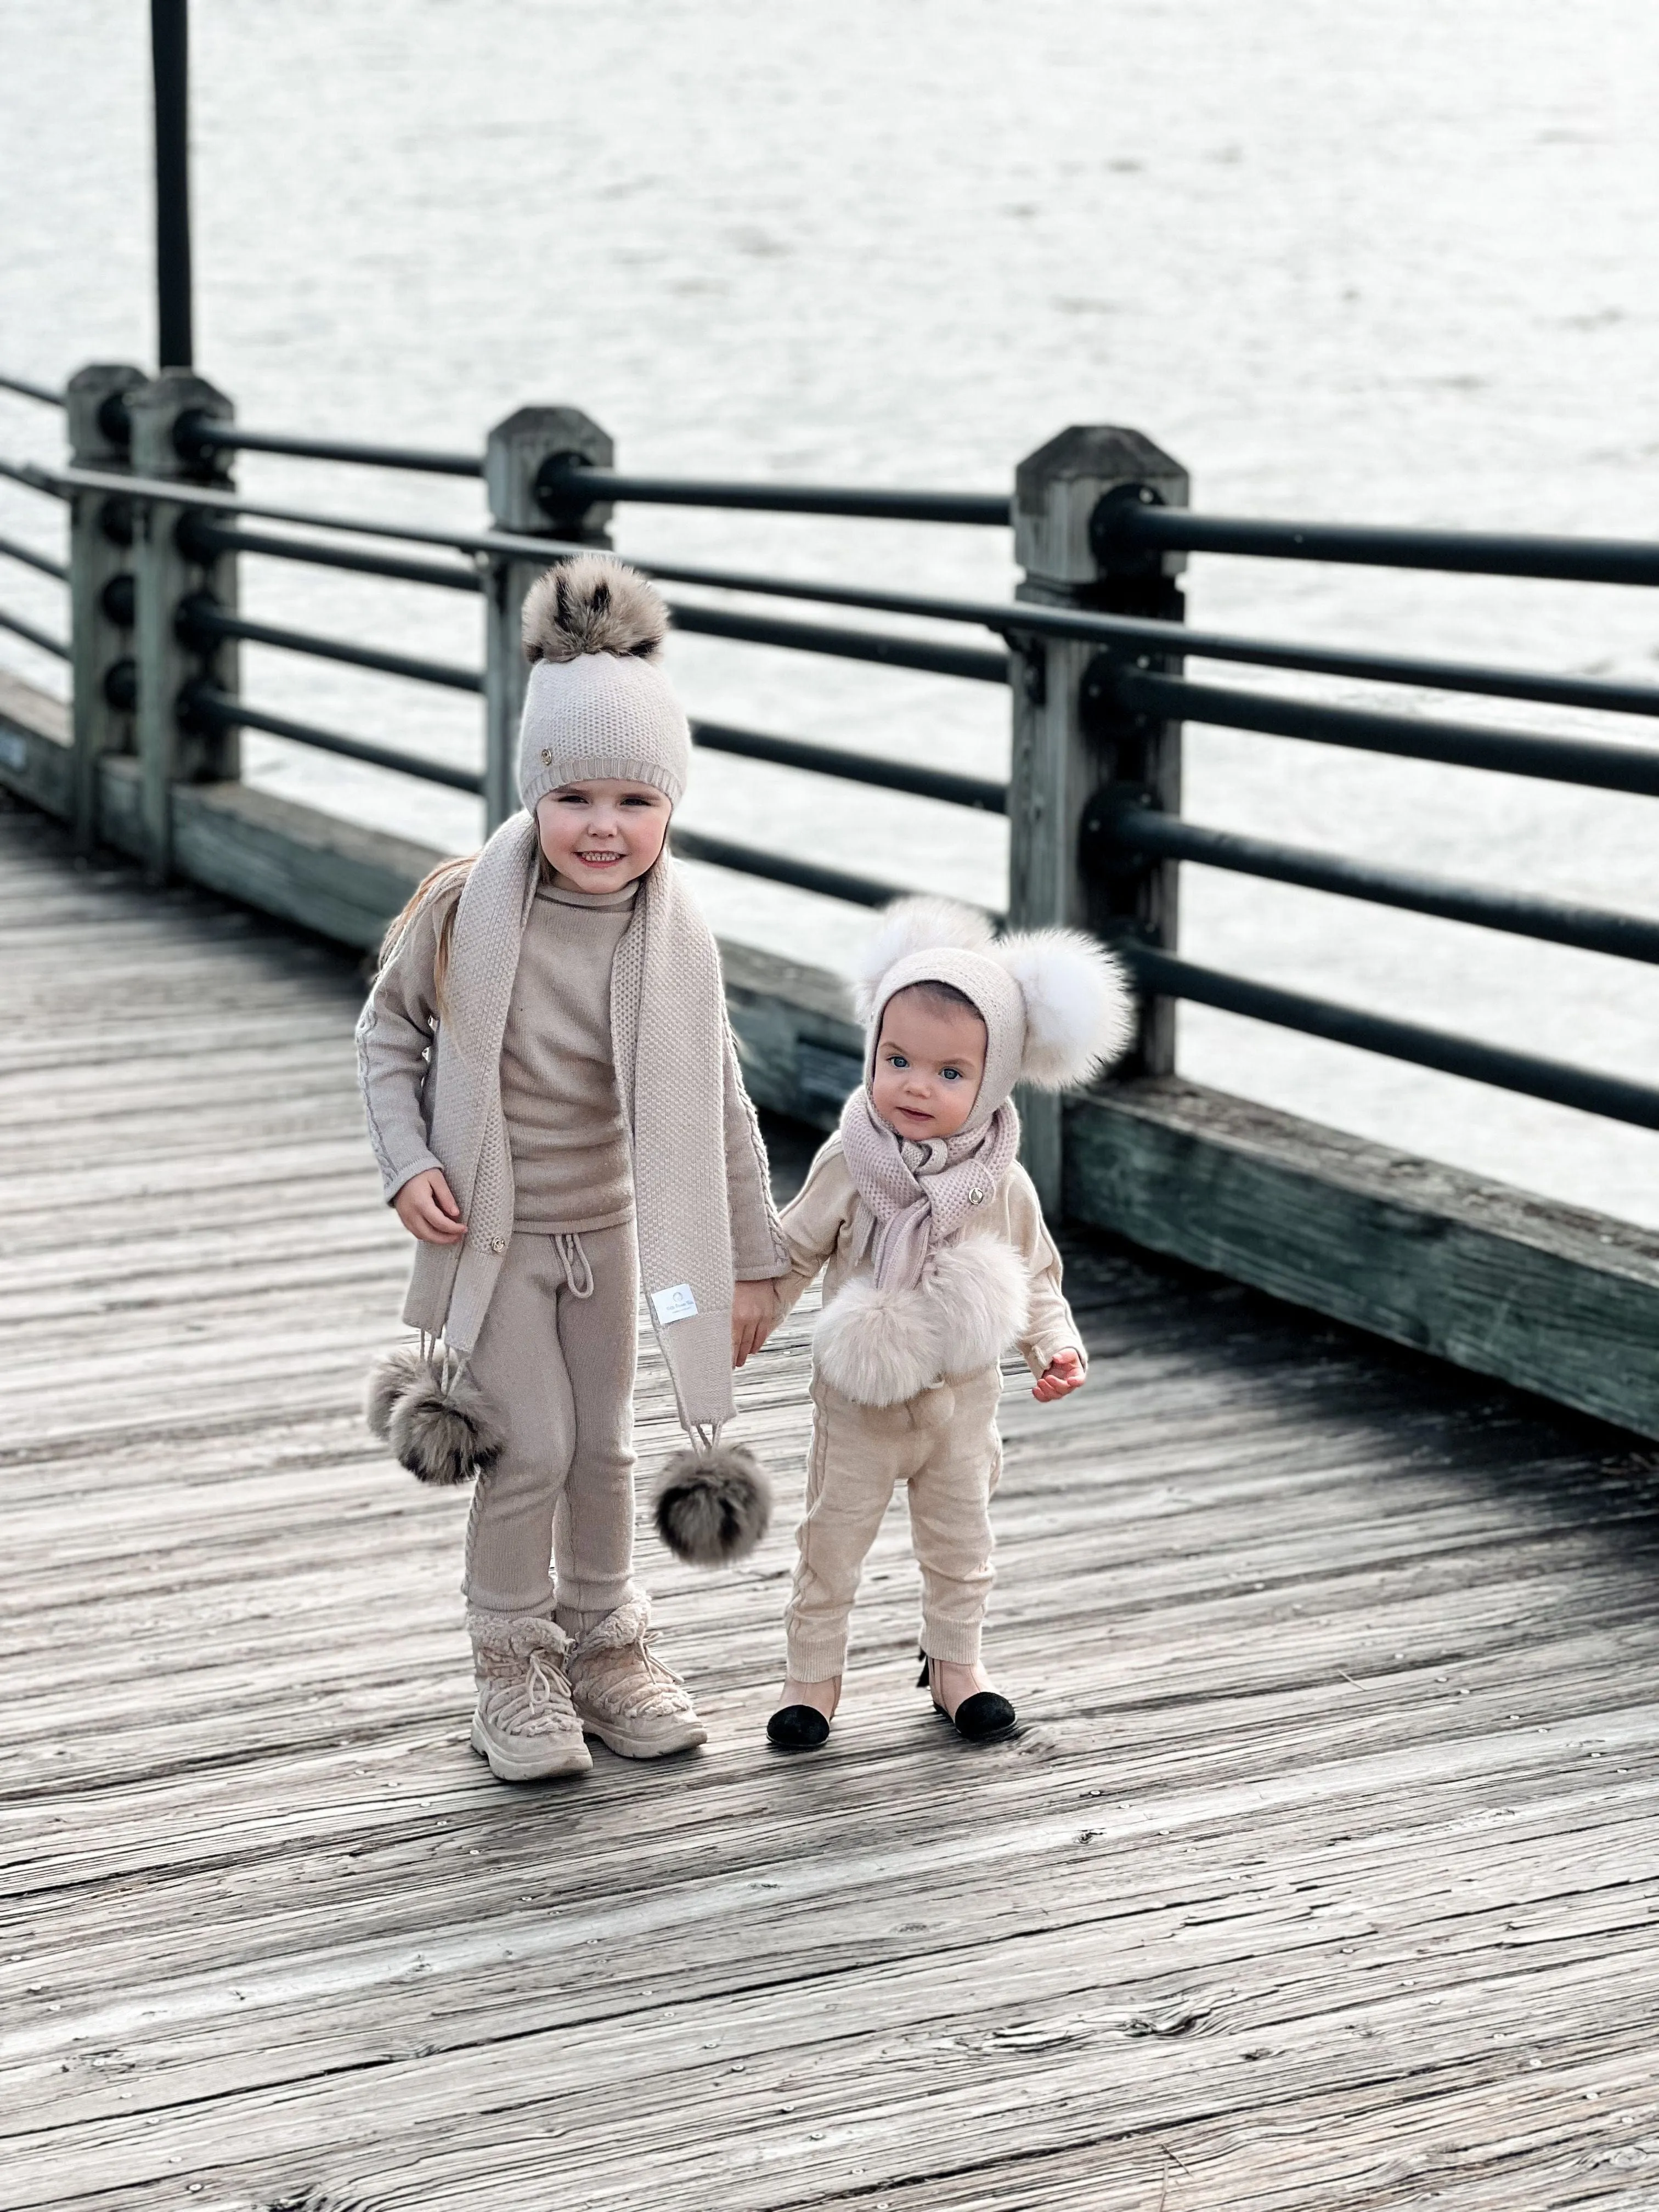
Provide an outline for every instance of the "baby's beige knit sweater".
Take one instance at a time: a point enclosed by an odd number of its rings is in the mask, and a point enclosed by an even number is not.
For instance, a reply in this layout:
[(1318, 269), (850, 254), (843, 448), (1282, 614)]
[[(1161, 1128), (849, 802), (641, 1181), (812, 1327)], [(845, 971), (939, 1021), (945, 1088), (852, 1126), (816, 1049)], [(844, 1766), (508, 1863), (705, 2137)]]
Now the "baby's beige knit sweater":
[[(827, 1305), (851, 1275), (873, 1273), (870, 1259), (855, 1257), (861, 1204), (837, 1133), (819, 1150), (801, 1190), (779, 1217), (791, 1258), (791, 1272), (775, 1284), (783, 1312), (793, 1306), (827, 1262), (823, 1295)], [(1030, 1298), (1029, 1316), (1018, 1347), (1035, 1376), (1041, 1376), (1060, 1351), (1072, 1348), (1087, 1364), (1079, 1332), (1062, 1291), (1062, 1261), (1047, 1230), (1037, 1194), (1024, 1168), (1015, 1163), (966, 1235), (998, 1237), (1009, 1244), (1024, 1264)]]

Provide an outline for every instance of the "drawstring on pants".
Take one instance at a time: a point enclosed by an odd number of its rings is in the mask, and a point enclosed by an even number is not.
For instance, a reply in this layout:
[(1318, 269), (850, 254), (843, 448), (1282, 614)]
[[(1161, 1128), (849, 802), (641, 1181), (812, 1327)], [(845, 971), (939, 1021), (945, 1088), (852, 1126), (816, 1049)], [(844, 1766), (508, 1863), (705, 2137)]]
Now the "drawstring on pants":
[(580, 1236), (574, 1233), (559, 1233), (555, 1236), (554, 1243), (565, 1274), (566, 1283), (573, 1297), (585, 1301), (594, 1294), (594, 1279), (592, 1268)]

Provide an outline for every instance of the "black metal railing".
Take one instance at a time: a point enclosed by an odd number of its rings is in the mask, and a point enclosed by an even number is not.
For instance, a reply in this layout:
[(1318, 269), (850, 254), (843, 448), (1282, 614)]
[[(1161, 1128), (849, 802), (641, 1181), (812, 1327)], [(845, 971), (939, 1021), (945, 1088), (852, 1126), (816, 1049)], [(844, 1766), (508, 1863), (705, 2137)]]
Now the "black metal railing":
[[(1659, 720), (1659, 685), (1214, 632), (1139, 615), (892, 591), (744, 568), (638, 560), (661, 583), (720, 597), (672, 599), (677, 626), (690, 634), (1004, 685), (1023, 661), (1036, 666), (1048, 641), (1082, 641), (1096, 648), (1082, 683), (1081, 713), (1103, 732), (1190, 722), (1644, 796), (1659, 796), (1659, 745), (1337, 705), (1270, 690), (1194, 681), (1183, 672), (1195, 661)], [(1166, 861), (1210, 867), (1623, 958), (1659, 963), (1659, 921), (1244, 836), (1164, 814), (1133, 792), (1109, 794), (1085, 823), (1084, 865), (1100, 874)], [(1297, 523), (1195, 515), (1131, 488), (1101, 502), (1091, 535), (1112, 574), (1152, 574), (1169, 552), (1186, 551), (1636, 586), (1659, 582), (1659, 546), (1621, 541)], [(0, 462), (3, 473), (43, 491), (103, 490), (185, 506), (183, 542), (204, 558), (231, 552), (478, 594), (498, 564), (544, 562), (589, 549), (574, 538), (427, 526), (385, 517), (325, 514), (188, 483)], [(1643, 1127), (1659, 1127), (1659, 1089), (1221, 973), (1128, 934), (1121, 945), (1142, 988)], [(680, 480), (599, 469), (557, 457), (541, 469), (536, 489), (553, 526), (574, 529), (592, 506), (625, 502), (995, 526), (1012, 519), (1006, 496)], [(1009, 790), (1000, 782), (798, 738), (697, 720), (692, 734), (702, 748), (987, 812), (1008, 812)], [(251, 620), (198, 598), (180, 611), (184, 633), (201, 645), (230, 638), (451, 690), (483, 690), (482, 672)], [(244, 727), (463, 792), (483, 790), (482, 774), (288, 718), (203, 684), (190, 693), (185, 711), (205, 727)], [(472, 456), (279, 436), (187, 416), (177, 434), (186, 457), (239, 449), (456, 475), (481, 473)], [(881, 906), (903, 887), (682, 828), (676, 841), (688, 858), (860, 905)], [(994, 647), (758, 612), (732, 599), (776, 599), (938, 629), (988, 632)], [(0, 550), (58, 578), (62, 566), (0, 539)], [(4, 625), (55, 653), (66, 648), (8, 615)], [(412, 558), (397, 546), (442, 549), (447, 559)], [(54, 399), (45, 389), (0, 380), (32, 398)]]
[(1659, 546), (1646, 542), (1242, 519), (1202, 514), (1146, 500), (1118, 496), (1102, 502), (1091, 532), (1095, 549), (1102, 559), (1121, 566), (1126, 552), (1152, 561), (1166, 551), (1200, 551), (1245, 556), (1451, 572), (1490, 576), (1643, 586), (1659, 584)]

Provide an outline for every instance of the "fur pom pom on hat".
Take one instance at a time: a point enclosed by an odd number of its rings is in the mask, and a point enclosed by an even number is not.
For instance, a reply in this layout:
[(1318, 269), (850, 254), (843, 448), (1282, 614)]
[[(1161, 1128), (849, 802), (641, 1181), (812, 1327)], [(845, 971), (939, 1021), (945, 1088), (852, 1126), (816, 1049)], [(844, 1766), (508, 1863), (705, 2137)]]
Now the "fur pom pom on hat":
[(882, 1012), (896, 993), (921, 982), (946, 983), (969, 998), (987, 1025), (988, 1048), (981, 1085), (968, 1128), (983, 1126), (1020, 1081), (1046, 1090), (1064, 1090), (1084, 1083), (1121, 1054), (1133, 1034), (1133, 998), (1121, 965), (1106, 948), (1081, 932), (1056, 928), (997, 938), (983, 912), (943, 899), (917, 896), (890, 906), (859, 962), (854, 980), (855, 1008), (867, 1029), (866, 1080), (872, 1069)]
[(526, 660), (579, 660), (584, 653), (631, 653), (642, 660), (655, 660), (668, 634), (668, 611), (656, 586), (635, 569), (604, 553), (582, 553), (538, 576), (525, 594), (522, 630)]
[(764, 1536), (770, 1522), (772, 1500), (769, 1481), (751, 1452), (744, 1446), (716, 1443), (705, 1449), (689, 1448), (673, 1455), (662, 1469), (653, 1492), (653, 1516), (659, 1535), (668, 1549), (690, 1564), (713, 1567), (730, 1564), (751, 1553)]
[(686, 718), (657, 661), (668, 629), (668, 610), (653, 585), (636, 570), (609, 555), (587, 554), (554, 566), (538, 579), (525, 598), (521, 633), (530, 670), (520, 732), (519, 790), (526, 810), (532, 814), (540, 798), (566, 784), (599, 779), (645, 783), (678, 804), (690, 770), (690, 740)]

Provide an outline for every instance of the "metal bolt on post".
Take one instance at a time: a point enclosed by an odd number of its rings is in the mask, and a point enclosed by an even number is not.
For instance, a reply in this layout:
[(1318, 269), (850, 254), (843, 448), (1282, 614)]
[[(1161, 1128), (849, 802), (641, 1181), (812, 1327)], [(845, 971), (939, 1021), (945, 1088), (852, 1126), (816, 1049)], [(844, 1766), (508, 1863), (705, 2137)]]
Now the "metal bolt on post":
[[(520, 535), (535, 534), (607, 548), (611, 508), (603, 504), (572, 507), (559, 500), (556, 485), (559, 464), (610, 468), (615, 460), (611, 437), (580, 410), (555, 405), (522, 407), (490, 431), (486, 449), (485, 476), (492, 527)], [(525, 594), (547, 563), (501, 559), (492, 562), (487, 594), (485, 805), (487, 831), (492, 831), (518, 809), (517, 748), (527, 672), (520, 630)]]
[[(1176, 914), (1173, 865), (1120, 871), (1102, 859), (1099, 823), (1130, 795), (1176, 812), (1180, 804), (1180, 726), (1148, 726), (1114, 713), (1103, 657), (1085, 641), (1029, 639), (1022, 647), (1014, 689), (1011, 795), (1010, 915), (1015, 927), (1067, 926), (1175, 948)], [(1187, 472), (1138, 431), (1109, 427), (1072, 427), (1019, 464), (1015, 478), (1015, 556), (1024, 574), (1015, 597), (1043, 605), (1182, 619), (1181, 554), (1146, 554), (1115, 541), (1111, 525), (1120, 501), (1188, 504)], [(1047, 1207), (1063, 1206), (1063, 1104), (1054, 1096), (1022, 1093), (1025, 1161)], [(1122, 1073), (1169, 1073), (1174, 1064), (1174, 1007), (1156, 1000), (1144, 1006), (1136, 1041)]]
[[(142, 500), (136, 507), (137, 720), (144, 858), (150, 876), (163, 879), (172, 868), (172, 789), (176, 783), (234, 780), (240, 773), (240, 740), (235, 732), (206, 727), (191, 715), (190, 692), (199, 683), (234, 696), (239, 689), (237, 646), (228, 639), (193, 645), (183, 634), (180, 614), (190, 600), (202, 594), (227, 613), (237, 611), (236, 556), (191, 550), (189, 505), (160, 498)], [(138, 476), (230, 489), (229, 456), (191, 441), (191, 417), (229, 422), (234, 411), (228, 397), (188, 371), (167, 370), (131, 395), (132, 464)]]
[[(136, 688), (133, 660), (134, 585), (131, 569), (132, 504), (116, 494), (76, 491), (70, 501), (70, 635), (73, 825), (77, 849), (89, 853), (98, 842), (100, 763), (108, 755), (132, 750)], [(125, 364), (94, 364), (76, 372), (66, 388), (70, 459), (75, 466), (106, 474), (125, 472), (130, 467), (131, 427), (125, 397), (145, 382), (143, 371)]]

